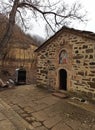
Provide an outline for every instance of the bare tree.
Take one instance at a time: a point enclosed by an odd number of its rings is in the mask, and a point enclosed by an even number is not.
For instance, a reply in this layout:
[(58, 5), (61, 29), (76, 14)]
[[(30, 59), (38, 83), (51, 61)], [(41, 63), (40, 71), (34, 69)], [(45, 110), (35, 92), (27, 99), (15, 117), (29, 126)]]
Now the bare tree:
[[(3, 37), (0, 42), (0, 52), (4, 58), (4, 56), (6, 56), (7, 51), (5, 50), (8, 50), (8, 42), (10, 39), (12, 35), (14, 24), (15, 26), (16, 17), (19, 14), (20, 17), (24, 26), (25, 26), (25, 24), (23, 16), (26, 15), (27, 12), (28, 11), (30, 11), (32, 18), (36, 18), (37, 21), (39, 17), (43, 18), (43, 19), (53, 32), (55, 32), (57, 27), (57, 29), (58, 29), (64, 25), (69, 23), (70, 24), (73, 20), (77, 20), (83, 22), (85, 21), (85, 13), (81, 13), (81, 5), (77, 3), (75, 3), (71, 6), (70, 7), (64, 3), (64, 2), (60, 0), (55, 3), (53, 1), (51, 4), (50, 0), (45, 1), (43, 0), (9, 0), (7, 5), (8, 9), (9, 9), (10, 6), (9, 19), (9, 20), (6, 26), (6, 31)], [(27, 8), (27, 11), (26, 10)]]

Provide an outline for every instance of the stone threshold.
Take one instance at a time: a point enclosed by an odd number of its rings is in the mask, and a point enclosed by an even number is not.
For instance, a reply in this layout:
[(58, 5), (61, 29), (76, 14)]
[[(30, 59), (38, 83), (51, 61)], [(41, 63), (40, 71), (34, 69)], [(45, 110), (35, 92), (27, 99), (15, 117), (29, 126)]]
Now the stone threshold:
[(59, 90), (53, 93), (52, 94), (52, 95), (63, 99), (68, 98), (68, 96), (66, 92), (62, 90)]

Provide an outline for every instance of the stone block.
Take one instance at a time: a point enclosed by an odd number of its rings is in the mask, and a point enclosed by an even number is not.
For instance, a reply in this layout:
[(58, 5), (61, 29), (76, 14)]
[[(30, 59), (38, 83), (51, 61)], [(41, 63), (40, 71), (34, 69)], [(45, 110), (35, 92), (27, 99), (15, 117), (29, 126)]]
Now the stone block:
[(83, 45), (83, 49), (87, 49), (89, 47), (87, 45)]
[(81, 59), (85, 56), (79, 54), (79, 55), (74, 56), (73, 59)]
[(4, 121), (0, 121), (0, 130), (16, 130), (16, 128), (12, 123), (7, 120), (2, 120)]
[(90, 86), (90, 87), (95, 89), (95, 82), (87, 82)]
[(88, 64), (92, 65), (95, 65), (95, 62), (91, 62)]
[(38, 127), (42, 125), (40, 122), (34, 121), (36, 122), (32, 122), (32, 126), (35, 128), (36, 127)]
[(86, 53), (93, 53), (93, 49), (88, 49), (87, 48)]

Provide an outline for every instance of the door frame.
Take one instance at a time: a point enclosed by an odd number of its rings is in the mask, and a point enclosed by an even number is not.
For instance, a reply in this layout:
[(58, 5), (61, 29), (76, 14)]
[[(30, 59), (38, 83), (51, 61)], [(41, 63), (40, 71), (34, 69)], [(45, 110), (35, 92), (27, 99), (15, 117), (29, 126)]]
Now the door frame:
[[(62, 69), (64, 68), (60, 69), (59, 70), (59, 88), (60, 90), (64, 90), (67, 91), (67, 73), (66, 69)], [(63, 87), (62, 84), (62, 79), (63, 81)], [(63, 77), (62, 78), (62, 76), (63, 76)], [(64, 78), (64, 76), (65, 76), (65, 77)]]
[(70, 89), (69, 88), (69, 83), (70, 85), (69, 80), (68, 74), (69, 76), (68, 71), (69, 70), (65, 68), (67, 67), (59, 67), (56, 71), (56, 83), (55, 88), (56, 90), (60, 90), (60, 78), (59, 71), (62, 69), (66, 70), (67, 74), (67, 89), (66, 90)]

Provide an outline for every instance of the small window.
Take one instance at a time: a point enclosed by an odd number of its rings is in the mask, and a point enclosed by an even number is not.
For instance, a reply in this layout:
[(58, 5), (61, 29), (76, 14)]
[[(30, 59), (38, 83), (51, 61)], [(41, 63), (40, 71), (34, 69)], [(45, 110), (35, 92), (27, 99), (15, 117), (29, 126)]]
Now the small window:
[(67, 62), (67, 56), (68, 58), (67, 53), (65, 50), (62, 50), (59, 55), (59, 64), (66, 64)]

